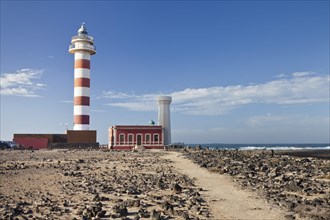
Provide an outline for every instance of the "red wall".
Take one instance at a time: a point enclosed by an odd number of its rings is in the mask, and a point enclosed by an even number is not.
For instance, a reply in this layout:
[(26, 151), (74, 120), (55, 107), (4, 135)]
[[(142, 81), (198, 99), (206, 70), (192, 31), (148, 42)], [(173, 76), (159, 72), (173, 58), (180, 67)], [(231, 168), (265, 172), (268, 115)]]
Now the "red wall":
[(67, 130), (67, 143), (96, 143), (97, 134), (96, 130)]
[[(130, 146), (122, 145), (124, 146), (120, 145), (120, 146), (118, 145), (113, 147), (110, 149), (117, 150), (131, 150), (135, 147), (134, 146)], [(164, 146), (142, 146), (146, 149), (164, 149)]]
[(30, 148), (37, 149), (47, 148), (48, 144), (48, 139), (46, 138), (41, 138), (43, 137), (38, 138), (34, 137), (15, 137), (14, 140), (16, 143), (21, 145), (26, 148)]
[[(109, 129), (109, 140), (112, 146), (110, 146), (114, 149), (128, 150), (133, 148), (137, 143), (137, 135), (140, 134), (142, 135), (142, 144), (141, 144), (144, 148), (151, 149), (163, 149), (163, 142), (162, 138), (163, 134), (163, 130), (161, 126), (123, 126), (119, 125), (121, 126), (114, 126)], [(125, 135), (125, 139), (124, 143), (120, 143), (120, 137), (121, 133)], [(150, 141), (146, 143), (145, 137), (146, 139), (146, 134), (150, 134)], [(158, 142), (154, 143), (154, 134), (158, 134)], [(129, 143), (129, 134), (133, 134), (133, 141)], [(115, 137), (112, 136), (115, 135)]]

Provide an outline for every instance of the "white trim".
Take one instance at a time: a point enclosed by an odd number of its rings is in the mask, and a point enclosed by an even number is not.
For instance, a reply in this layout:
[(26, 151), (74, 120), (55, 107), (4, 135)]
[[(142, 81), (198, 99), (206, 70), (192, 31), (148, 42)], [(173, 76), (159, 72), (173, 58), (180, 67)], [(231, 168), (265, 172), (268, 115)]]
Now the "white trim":
[[(159, 145), (159, 134), (155, 133), (157, 134), (153, 134), (152, 144), (153, 143), (155, 145)], [(158, 136), (158, 140), (156, 143), (155, 140), (155, 136)]]
[(154, 125), (156, 126), (150, 126), (146, 125), (148, 126), (140, 125), (115, 125), (114, 127), (118, 129), (122, 129), (125, 128), (123, 129), (138, 130), (147, 130), (145, 129), (150, 130), (148, 129), (153, 130), (158, 130), (162, 128), (162, 126)]
[(90, 106), (76, 105), (74, 105), (74, 115), (90, 115)]
[(74, 71), (74, 78), (90, 78), (90, 69), (82, 68), (75, 68)]
[[(151, 142), (152, 135), (150, 133), (146, 133), (145, 136), (145, 144), (147, 145), (151, 145), (151, 144), (152, 140)], [(149, 142), (147, 139), (147, 135), (149, 135)]]
[[(125, 136), (127, 136), (123, 133), (120, 133), (118, 137), (119, 137), (119, 143), (117, 144), (121, 145), (125, 145), (126, 141)], [(122, 143), (121, 141), (121, 137), (120, 139), (121, 136), (125, 137), (122, 139), (124, 139)]]
[(80, 96), (84, 96), (89, 97), (90, 95), (90, 88), (88, 87), (74, 87), (74, 97)]
[(113, 134), (112, 130), (110, 127), (108, 130), (108, 147), (110, 147), (112, 143), (112, 139), (111, 141), (112, 138), (111, 138)]
[(73, 128), (73, 130), (89, 130), (89, 125), (83, 124), (75, 124)]
[(117, 129), (114, 127), (113, 126), (114, 131), (113, 135), (114, 133), (114, 139), (113, 146), (116, 146), (117, 144)]
[(90, 53), (83, 51), (76, 51), (74, 55), (74, 59), (76, 60), (81, 59), (86, 59), (90, 60)]
[[(134, 134), (133, 133), (129, 133), (127, 136), (127, 141), (128, 145), (134, 145)], [(129, 138), (132, 137), (132, 141), (130, 142)]]

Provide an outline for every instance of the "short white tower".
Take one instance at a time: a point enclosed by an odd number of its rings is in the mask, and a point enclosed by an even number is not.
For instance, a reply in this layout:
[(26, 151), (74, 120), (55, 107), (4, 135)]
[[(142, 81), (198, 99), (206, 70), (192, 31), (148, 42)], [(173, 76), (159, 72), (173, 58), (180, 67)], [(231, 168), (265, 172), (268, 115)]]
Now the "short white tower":
[(170, 113), (170, 104), (172, 100), (172, 97), (170, 96), (159, 96), (157, 97), (158, 105), (158, 125), (160, 125), (162, 126), (164, 130), (164, 134), (163, 138), (164, 142), (164, 145), (168, 145), (171, 144), (171, 132)]
[(70, 53), (74, 54), (74, 111), (74, 125), (73, 130), (89, 130), (90, 118), (90, 55), (94, 55), (96, 53), (96, 49), (94, 45), (94, 41), (93, 37), (89, 36), (86, 28), (84, 22), (78, 30), (78, 35), (72, 37), (71, 44), (69, 48)]

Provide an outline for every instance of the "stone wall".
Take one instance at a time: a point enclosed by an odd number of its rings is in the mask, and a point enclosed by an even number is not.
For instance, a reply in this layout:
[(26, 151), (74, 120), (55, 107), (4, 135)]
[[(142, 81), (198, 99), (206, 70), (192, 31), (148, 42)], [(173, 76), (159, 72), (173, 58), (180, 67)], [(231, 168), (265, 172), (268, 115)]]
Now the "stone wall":
[(47, 147), (50, 149), (88, 149), (92, 148), (94, 149), (99, 148), (99, 143), (95, 142), (97, 143), (52, 143)]

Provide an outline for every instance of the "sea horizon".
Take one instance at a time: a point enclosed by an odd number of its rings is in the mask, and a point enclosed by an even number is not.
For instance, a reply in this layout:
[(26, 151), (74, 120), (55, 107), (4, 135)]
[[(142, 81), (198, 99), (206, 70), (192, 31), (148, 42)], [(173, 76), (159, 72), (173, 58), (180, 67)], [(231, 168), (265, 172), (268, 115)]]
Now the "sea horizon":
[(198, 145), (202, 147), (202, 148), (219, 149), (228, 149), (249, 150), (260, 150), (264, 149), (283, 150), (330, 150), (330, 143), (268, 143), (260, 144), (250, 143), (244, 144), (240, 143), (238, 144), (232, 143), (228, 144), (224, 143), (213, 143), (207, 144), (203, 143), (201, 144), (185, 144), (185, 146), (187, 146), (194, 147)]

